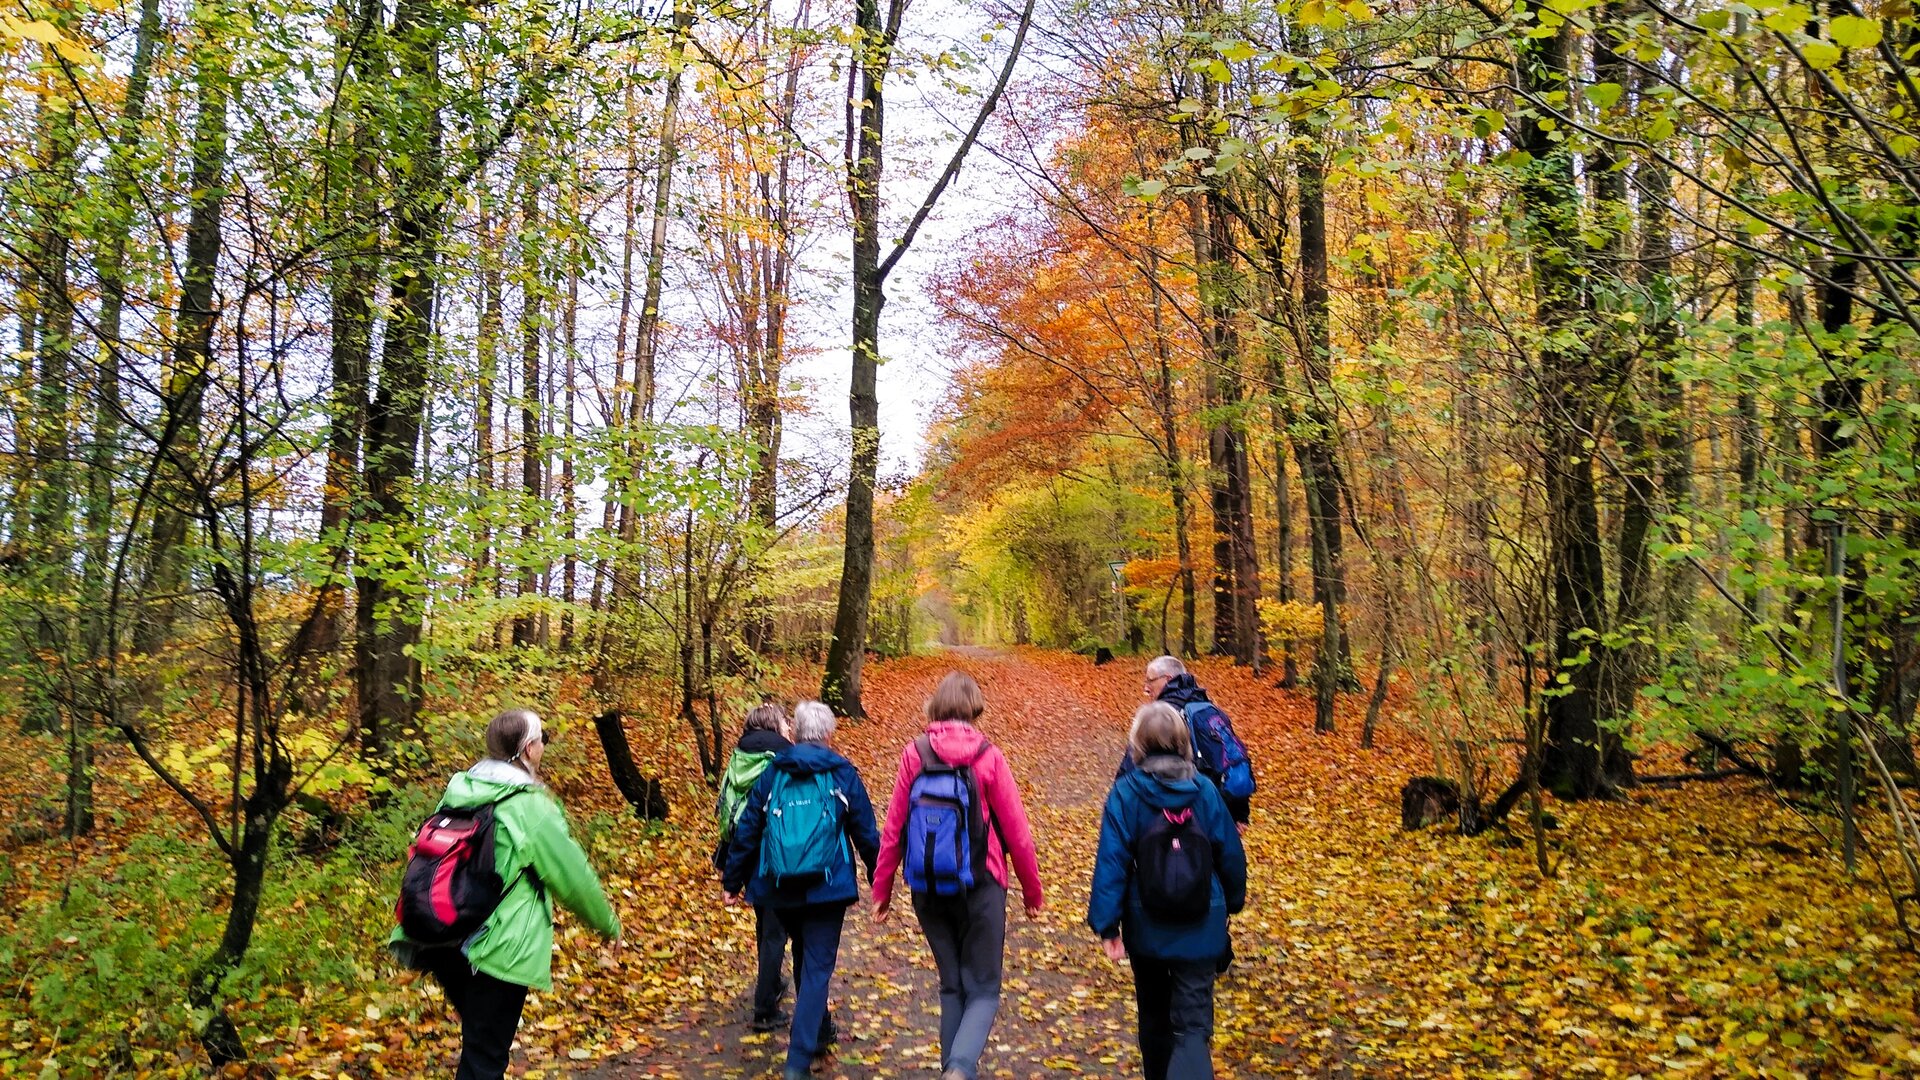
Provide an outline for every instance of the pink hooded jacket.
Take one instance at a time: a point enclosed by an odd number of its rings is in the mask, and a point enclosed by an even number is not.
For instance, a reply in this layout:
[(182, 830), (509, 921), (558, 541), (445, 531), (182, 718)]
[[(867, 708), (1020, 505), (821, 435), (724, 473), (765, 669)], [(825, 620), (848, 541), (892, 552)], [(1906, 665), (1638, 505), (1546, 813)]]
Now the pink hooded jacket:
[[(936, 754), (945, 762), (971, 765), (983, 805), (997, 828), (989, 827), (986, 869), (1003, 888), (1008, 884), (1007, 853), (1002, 851), (1001, 836), (1005, 837), (1027, 907), (1042, 903), (1042, 890), (1034, 842), (1017, 786), (1003, 753), (970, 724), (959, 721), (937, 721), (926, 728)], [(896, 872), (901, 865), (911, 786), (921, 771), (921, 759), (911, 742), (903, 750), (881, 835), (881, 845), (874, 871), (873, 900), (879, 908), (889, 905)]]

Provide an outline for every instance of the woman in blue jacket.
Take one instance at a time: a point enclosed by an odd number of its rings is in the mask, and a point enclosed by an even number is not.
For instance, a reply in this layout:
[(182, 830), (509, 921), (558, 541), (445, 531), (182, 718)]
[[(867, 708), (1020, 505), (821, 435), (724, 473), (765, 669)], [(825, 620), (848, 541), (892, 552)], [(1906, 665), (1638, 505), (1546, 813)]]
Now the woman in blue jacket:
[[(1137, 767), (1116, 780), (1106, 803), (1089, 902), (1088, 923), (1113, 961), (1129, 960), (1134, 974), (1140, 1043), (1146, 1080), (1211, 1080), (1214, 1074), (1209, 1051), (1213, 1025), (1213, 985), (1219, 960), (1229, 952), (1228, 915), (1241, 911), (1246, 897), (1246, 862), (1238, 831), (1219, 790), (1193, 767), (1187, 724), (1179, 711), (1162, 701), (1143, 705), (1133, 716), (1128, 749)], [(1205, 836), (1205, 860), (1193, 855), (1204, 878), (1183, 889), (1178, 872), (1190, 865), (1172, 841), (1185, 836), (1187, 853), (1199, 851), (1198, 836)], [(1166, 871), (1143, 887), (1142, 867)], [(1172, 912), (1178, 907), (1191, 907), (1191, 914)]]
[[(827, 706), (811, 701), (796, 706), (793, 716), (795, 744), (777, 754), (751, 790), (728, 847), (722, 878), (729, 904), (745, 899), (772, 909), (792, 944), (795, 1000), (783, 1080), (808, 1077), (813, 1060), (837, 1040), (828, 1000), (846, 909), (858, 899), (858, 887), (849, 846), (860, 856), (871, 884), (880, 841), (870, 798), (853, 764), (828, 745), (837, 723)], [(842, 835), (835, 838), (835, 854), (823, 878), (798, 884), (778, 882), (761, 862), (762, 842), (776, 783), (784, 777), (789, 785), (810, 781), (826, 773), (834, 799), (839, 800)]]

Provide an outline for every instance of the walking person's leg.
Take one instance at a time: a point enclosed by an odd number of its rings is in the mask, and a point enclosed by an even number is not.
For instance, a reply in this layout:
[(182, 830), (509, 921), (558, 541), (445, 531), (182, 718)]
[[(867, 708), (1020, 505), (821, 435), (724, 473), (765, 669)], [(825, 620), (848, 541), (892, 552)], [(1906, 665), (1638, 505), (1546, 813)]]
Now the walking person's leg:
[(795, 1001), (785, 1072), (788, 1078), (807, 1075), (814, 1057), (824, 1049), (822, 1037), (831, 1026), (828, 998), (845, 912), (842, 906), (781, 909), (780, 916), (794, 946)]
[(755, 905), (757, 953), (757, 976), (753, 999), (751, 1025), (756, 1031), (771, 1030), (782, 1019), (780, 1005), (785, 988), (781, 973), (787, 942), (787, 936), (773, 910), (763, 905)]
[(527, 987), (505, 982), (473, 969), (463, 954), (451, 948), (422, 953), (421, 966), (436, 978), (460, 1020), (462, 1044), (455, 1075), (456, 1080), (500, 1080), (505, 1074), (527, 993)]
[(1210, 1046), (1214, 1023), (1213, 996), (1216, 975), (1214, 962), (1170, 965), (1169, 1011), (1172, 1043), (1167, 1075), (1189, 1080), (1211, 1080), (1214, 1075)]
[(964, 1007), (961, 946), (964, 910), (951, 899), (916, 892), (913, 897), (914, 909), (938, 972), (940, 1001), (940, 1047), (943, 1069), (949, 1061), (955, 1035), (959, 1027)]
[(463, 1018), (463, 1052), (455, 1080), (500, 1080), (504, 1077), (528, 992), (528, 987), (502, 981), (478, 972), (468, 995), (469, 1003)]
[(1173, 1034), (1170, 1010), (1172, 988), (1169, 967), (1165, 962), (1138, 956), (1129, 956), (1134, 975), (1137, 1012), (1138, 1040), (1142, 1055), (1144, 1080), (1167, 1080), (1176, 1074), (1168, 1071), (1173, 1049)]
[(980, 1060), (995, 1021), (1000, 1001), (1007, 913), (1007, 889), (990, 879), (967, 894), (960, 948), (960, 977), (963, 1006), (956, 1031), (947, 1043), (945, 1068), (959, 1073), (963, 1080), (976, 1080)]

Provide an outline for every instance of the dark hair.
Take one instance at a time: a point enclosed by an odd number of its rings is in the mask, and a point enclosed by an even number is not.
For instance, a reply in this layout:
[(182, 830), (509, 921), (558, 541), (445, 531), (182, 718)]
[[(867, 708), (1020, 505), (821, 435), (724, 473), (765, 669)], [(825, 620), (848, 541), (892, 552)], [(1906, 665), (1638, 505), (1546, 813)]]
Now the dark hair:
[(488, 757), (496, 760), (511, 761), (518, 757), (529, 731), (537, 720), (536, 714), (530, 709), (514, 707), (503, 710), (497, 714), (487, 726), (485, 734), (485, 744)]
[(786, 719), (785, 713), (779, 705), (769, 702), (752, 708), (744, 717), (744, 730), (750, 731), (757, 730), (778, 732)]
[(964, 672), (952, 671), (943, 678), (925, 705), (925, 717), (930, 722), (956, 720), (971, 723), (984, 713), (986, 707), (984, 696), (975, 680)]

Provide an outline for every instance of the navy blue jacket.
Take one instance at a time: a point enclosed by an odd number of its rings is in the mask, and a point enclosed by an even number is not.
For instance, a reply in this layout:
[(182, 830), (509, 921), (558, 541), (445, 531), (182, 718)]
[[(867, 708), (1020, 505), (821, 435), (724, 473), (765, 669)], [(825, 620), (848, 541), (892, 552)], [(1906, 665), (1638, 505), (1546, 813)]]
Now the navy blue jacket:
[[(1243, 909), (1246, 895), (1246, 860), (1239, 834), (1217, 789), (1204, 775), (1174, 780), (1163, 779), (1161, 774), (1186, 772), (1178, 758), (1160, 758), (1115, 780), (1106, 802), (1086, 919), (1091, 929), (1103, 939), (1119, 935), (1130, 954), (1158, 960), (1200, 962), (1217, 960), (1228, 952), (1227, 916)], [(1134, 843), (1153, 815), (1164, 809), (1193, 808), (1196, 822), (1209, 838), (1216, 857), (1210, 911), (1204, 920), (1189, 926), (1162, 924), (1149, 917), (1141, 904), (1134, 874)]]
[(801, 775), (829, 772), (847, 803), (842, 827), (866, 867), (870, 882), (879, 848), (879, 836), (870, 797), (854, 766), (840, 754), (821, 743), (802, 742), (780, 751), (749, 793), (726, 856), (723, 885), (728, 893), (740, 893), (744, 887), (749, 902), (780, 907), (833, 904), (849, 905), (858, 899), (858, 887), (852, 860), (848, 860), (844, 873), (834, 873), (828, 880), (805, 890), (776, 890), (759, 869), (760, 842), (776, 770)]
[[(1192, 702), (1202, 702), (1225, 715), (1201, 687), (1190, 673), (1181, 673), (1168, 681), (1156, 699), (1171, 705), (1185, 715), (1186, 706)], [(1223, 791), (1221, 795), (1234, 821), (1244, 825), (1250, 821), (1250, 799), (1227, 796)], [(1117, 779), (1133, 771), (1135, 767), (1128, 749), (1123, 747), (1120, 763), (1114, 775)], [(1204, 775), (1213, 780), (1218, 788), (1220, 778), (1212, 773), (1205, 762), (1198, 759), (1196, 750), (1196, 763)]]

